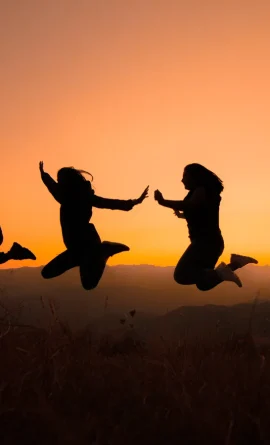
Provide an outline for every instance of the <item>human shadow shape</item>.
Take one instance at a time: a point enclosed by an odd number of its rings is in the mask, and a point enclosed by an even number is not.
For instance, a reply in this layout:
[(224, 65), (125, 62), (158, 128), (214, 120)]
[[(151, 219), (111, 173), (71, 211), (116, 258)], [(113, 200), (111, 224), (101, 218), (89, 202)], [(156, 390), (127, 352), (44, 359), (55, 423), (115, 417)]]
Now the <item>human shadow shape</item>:
[(184, 169), (182, 181), (185, 188), (188, 192), (185, 198), (180, 201), (166, 200), (158, 189), (154, 193), (154, 198), (160, 205), (174, 210), (174, 214), (179, 218), (186, 220), (189, 232), (190, 244), (178, 262), (174, 272), (174, 278), (177, 283), (184, 285), (190, 285), (195, 284), (199, 290), (206, 291), (211, 289), (224, 281), (230, 281), (242, 288), (242, 283), (234, 271), (250, 263), (257, 264), (257, 260), (251, 257), (234, 254), (231, 255), (230, 263), (227, 265), (223, 262), (215, 268), (217, 262), (224, 250), (224, 243), (219, 224), (219, 214), (221, 199), (220, 195), (223, 190), (223, 184), (220, 178), (214, 173), (200, 164), (194, 163), (187, 165)]
[(50, 279), (58, 276), (75, 267), (79, 267), (81, 283), (85, 290), (90, 290), (95, 288), (98, 284), (103, 274), (108, 258), (121, 252), (130, 250), (127, 245), (119, 243), (107, 241), (101, 241), (100, 237), (94, 225), (90, 223), (93, 207), (105, 209), (128, 211), (132, 210), (134, 206), (142, 203), (148, 195), (148, 186), (143, 192), (139, 198), (126, 200), (104, 198), (95, 194), (90, 181), (85, 178), (83, 174), (88, 174), (93, 178), (91, 174), (83, 170), (78, 170), (72, 167), (65, 167), (60, 169), (57, 174), (57, 182), (44, 170), (43, 162), (40, 162), (39, 167), (42, 181), (55, 199), (60, 205), (60, 222), (62, 231), (62, 235), (66, 250), (58, 255), (43, 268), (41, 273), (44, 279)]
[[(24, 260), (29, 259), (36, 260), (36, 256), (28, 249), (22, 246), (18, 243), (14, 242), (11, 248), (8, 252), (0, 252), (0, 264), (3, 264), (10, 260)], [(2, 245), (4, 238), (1, 226), (0, 228), (0, 245)]]

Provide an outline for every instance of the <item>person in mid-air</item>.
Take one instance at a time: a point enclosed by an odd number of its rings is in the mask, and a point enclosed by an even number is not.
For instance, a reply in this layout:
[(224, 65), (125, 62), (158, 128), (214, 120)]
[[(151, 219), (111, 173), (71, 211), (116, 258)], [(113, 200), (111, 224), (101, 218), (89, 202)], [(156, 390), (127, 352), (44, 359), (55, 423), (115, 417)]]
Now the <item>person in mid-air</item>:
[(180, 259), (174, 271), (174, 278), (177, 283), (185, 285), (190, 285), (195, 284), (199, 290), (206, 291), (212, 289), (220, 283), (224, 281), (232, 281), (242, 288), (242, 283), (234, 271), (250, 263), (258, 264), (257, 260), (253, 258), (236, 254), (231, 255), (230, 263), (227, 265), (223, 262), (215, 268), (216, 264), (224, 249), (224, 242), (219, 225), (219, 211), (221, 199), (220, 195), (223, 190), (223, 183), (214, 173), (198, 163), (194, 163), (186, 166), (184, 170), (182, 181), (188, 193), (182, 201), (172, 201), (164, 199), (162, 194), (158, 189), (154, 193), (154, 198), (160, 205), (173, 209), (176, 216), (187, 221), (189, 236), (191, 243)]
[[(36, 260), (36, 258), (34, 254), (28, 249), (22, 246), (16, 242), (14, 242), (11, 248), (8, 252), (0, 252), (0, 264), (4, 264), (10, 260), (24, 260), (29, 259)], [(4, 239), (3, 234), (1, 227), (0, 228), (0, 245), (2, 245)]]
[(81, 282), (84, 289), (89, 290), (94, 289), (98, 284), (103, 274), (107, 261), (109, 257), (118, 253), (130, 250), (128, 246), (120, 243), (116, 243), (105, 241), (101, 242), (99, 235), (94, 225), (89, 222), (92, 216), (92, 208), (95, 207), (105, 209), (129, 211), (136, 205), (142, 203), (147, 196), (149, 187), (147, 187), (138, 199), (121, 200), (104, 198), (96, 195), (90, 182), (82, 174), (88, 174), (93, 178), (91, 174), (85, 171), (76, 169), (72, 167), (65, 167), (60, 169), (57, 174), (57, 182), (47, 173), (44, 170), (42, 161), (39, 166), (42, 180), (52, 195), (60, 205), (60, 222), (62, 230), (62, 237), (67, 250), (64, 251), (47, 264), (42, 270), (42, 276), (47, 279), (59, 276), (70, 269), (79, 266)]

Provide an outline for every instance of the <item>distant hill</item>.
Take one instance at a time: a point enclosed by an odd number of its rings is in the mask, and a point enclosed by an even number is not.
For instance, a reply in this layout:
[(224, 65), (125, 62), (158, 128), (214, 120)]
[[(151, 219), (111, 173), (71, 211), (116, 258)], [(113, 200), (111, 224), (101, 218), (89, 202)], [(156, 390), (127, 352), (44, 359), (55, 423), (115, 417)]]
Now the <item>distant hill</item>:
[(174, 337), (177, 333), (179, 336), (188, 335), (195, 335), (199, 336), (206, 333), (210, 334), (221, 334), (228, 335), (228, 333), (237, 332), (243, 334), (247, 332), (251, 329), (257, 336), (266, 337), (270, 337), (270, 301), (265, 302), (260, 302), (254, 306), (250, 303), (229, 306), (217, 305), (193, 306), (188, 306), (179, 308), (155, 319), (151, 330), (154, 332), (162, 332)]
[[(4, 300), (10, 307), (16, 306), (20, 300), (25, 304), (24, 313), (25, 319), (40, 323), (44, 322), (44, 313), (40, 299), (41, 295), (47, 302), (48, 298), (53, 299), (59, 310), (60, 316), (67, 320), (74, 326), (82, 326), (94, 319), (103, 316), (104, 312), (121, 315), (134, 308), (140, 312), (161, 316), (182, 306), (201, 306), (206, 304), (227, 305), (251, 301), (260, 289), (262, 299), (270, 299), (270, 266), (256, 266), (250, 265), (240, 270), (239, 275), (243, 282), (243, 288), (239, 289), (233, 283), (224, 283), (209, 292), (199, 292), (195, 286), (180, 286), (173, 281), (173, 273), (174, 267), (161, 267), (150, 265), (120, 265), (118, 266), (108, 266), (97, 289), (88, 292), (83, 289), (80, 284), (78, 268), (72, 270), (55, 279), (45, 280), (40, 276), (41, 267), (25, 267), (14, 269), (0, 269), (0, 301)], [(209, 308), (207, 317), (211, 317)]]

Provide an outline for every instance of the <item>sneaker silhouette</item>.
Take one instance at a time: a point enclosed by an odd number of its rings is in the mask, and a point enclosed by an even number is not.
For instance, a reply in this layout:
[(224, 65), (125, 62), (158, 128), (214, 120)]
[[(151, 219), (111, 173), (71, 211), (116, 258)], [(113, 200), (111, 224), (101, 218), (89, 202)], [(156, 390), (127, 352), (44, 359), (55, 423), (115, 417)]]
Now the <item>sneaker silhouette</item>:
[(114, 242), (104, 241), (102, 243), (102, 249), (106, 260), (110, 257), (114, 255), (125, 251), (129, 251), (130, 249), (129, 247), (123, 244)]
[(230, 281), (235, 283), (238, 287), (242, 287), (242, 284), (238, 276), (223, 262), (221, 262), (219, 266), (215, 269), (219, 276), (223, 281)]
[(237, 254), (231, 254), (231, 263), (235, 263), (239, 264), (239, 267), (243, 267), (248, 264), (252, 263), (254, 264), (258, 264), (258, 261), (255, 259), (251, 257), (239, 255)]
[(14, 260), (18, 260), (29, 259), (36, 260), (36, 256), (28, 249), (15, 242), (14, 242), (9, 252), (10, 257)]

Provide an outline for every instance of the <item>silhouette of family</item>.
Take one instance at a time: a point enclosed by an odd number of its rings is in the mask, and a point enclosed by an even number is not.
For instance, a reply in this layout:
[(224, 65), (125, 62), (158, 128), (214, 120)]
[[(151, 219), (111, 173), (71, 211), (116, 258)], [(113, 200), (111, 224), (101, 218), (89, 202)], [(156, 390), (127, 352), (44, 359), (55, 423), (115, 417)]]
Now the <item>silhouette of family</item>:
[[(94, 225), (90, 223), (93, 207), (105, 209), (129, 211), (142, 202), (148, 197), (149, 185), (138, 198), (125, 200), (104, 198), (96, 195), (92, 187), (93, 176), (88, 172), (70, 167), (61, 168), (58, 172), (56, 182), (44, 169), (43, 162), (39, 162), (39, 168), (42, 181), (56, 201), (60, 204), (60, 221), (62, 232), (62, 236), (66, 249), (50, 261), (41, 271), (43, 278), (48, 279), (54, 278), (75, 267), (79, 267), (81, 283), (85, 290), (91, 290), (97, 286), (103, 274), (108, 258), (118, 253), (131, 250), (127, 245), (115, 242), (102, 241)], [(166, 200), (158, 189), (154, 193), (154, 198), (159, 205), (173, 210), (176, 217), (186, 220), (190, 239), (190, 244), (178, 262), (174, 272), (174, 279), (178, 284), (187, 285), (195, 285), (200, 291), (208, 291), (224, 281), (234, 282), (237, 286), (242, 287), (241, 282), (235, 271), (250, 263), (258, 264), (257, 259), (237, 254), (232, 254), (229, 265), (222, 262), (216, 267), (216, 263), (224, 250), (224, 242), (219, 225), (219, 213), (223, 183), (213, 172), (200, 164), (194, 163), (186, 166), (183, 173), (182, 183), (188, 192), (183, 200)], [(12, 260), (36, 259), (35, 255), (28, 249), (15, 242), (7, 253), (0, 252), (0, 264)], [(3, 235), (0, 227), (0, 246), (3, 241)], [(84, 175), (89, 175), (92, 180), (87, 180)]]

